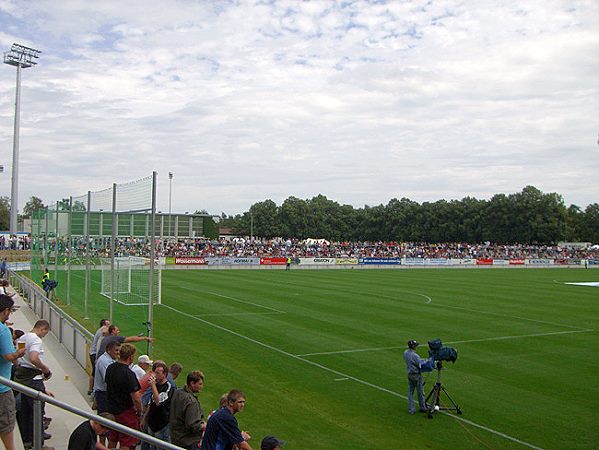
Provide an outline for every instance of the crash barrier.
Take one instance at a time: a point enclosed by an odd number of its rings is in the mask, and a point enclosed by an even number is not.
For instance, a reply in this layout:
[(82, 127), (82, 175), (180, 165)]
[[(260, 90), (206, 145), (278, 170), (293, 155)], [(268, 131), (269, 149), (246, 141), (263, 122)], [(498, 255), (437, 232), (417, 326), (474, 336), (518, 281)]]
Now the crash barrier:
[[(516, 266), (539, 267), (562, 266), (599, 266), (599, 260), (592, 260), (564, 258), (555, 259), (531, 258), (512, 258), (508, 259), (490, 258), (465, 258), (461, 259), (449, 258), (411, 258), (389, 257), (364, 257), (360, 258), (344, 257), (304, 257), (291, 259), (291, 264), (302, 266), (327, 266), (348, 265), (371, 266), (435, 266), (439, 267), (480, 266), (512, 267)], [(160, 262), (167, 266), (283, 266), (287, 264), (287, 258), (283, 257), (201, 257), (187, 256), (185, 257), (169, 257)]]
[(185, 450), (180, 447), (151, 436), (102, 417), (88, 412), (56, 399), (29, 387), (0, 376), (0, 383), (9, 387), (19, 392), (23, 395), (33, 398), (34, 402), (33, 450), (42, 450), (42, 403), (45, 402), (84, 418), (93, 420), (107, 427), (122, 433), (135, 437), (156, 447), (171, 450)]
[(47, 297), (45, 292), (35, 283), (29, 278), (20, 273), (11, 270), (9, 273), (11, 286), (17, 291), (33, 311), (39, 319), (46, 319), (50, 324), (50, 329), (59, 341), (73, 358), (78, 362), (81, 367), (86, 368), (88, 351), (87, 350), (88, 343), (93, 340), (93, 334), (81, 326), (77, 321), (62, 310)]

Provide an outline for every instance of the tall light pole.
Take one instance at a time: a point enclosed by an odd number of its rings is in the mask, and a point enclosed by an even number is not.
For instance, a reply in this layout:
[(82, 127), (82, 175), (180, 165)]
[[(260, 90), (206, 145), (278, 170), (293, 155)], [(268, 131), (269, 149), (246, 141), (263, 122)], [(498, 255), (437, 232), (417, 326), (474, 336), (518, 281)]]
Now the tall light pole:
[(168, 173), (169, 177), (169, 219), (168, 232), (169, 240), (171, 237), (171, 211), (172, 191), (172, 184), (173, 174), (174, 173), (170, 172)]
[(20, 96), (21, 74), (21, 69), (32, 67), (38, 63), (34, 60), (38, 58), (41, 51), (15, 43), (12, 44), (10, 52), (4, 52), (4, 63), (11, 65), (16, 67), (16, 85), (15, 108), (13, 147), (12, 174), (11, 195), (10, 228), (10, 234), (17, 234), (18, 189), (18, 168), (19, 146), (20, 114)]

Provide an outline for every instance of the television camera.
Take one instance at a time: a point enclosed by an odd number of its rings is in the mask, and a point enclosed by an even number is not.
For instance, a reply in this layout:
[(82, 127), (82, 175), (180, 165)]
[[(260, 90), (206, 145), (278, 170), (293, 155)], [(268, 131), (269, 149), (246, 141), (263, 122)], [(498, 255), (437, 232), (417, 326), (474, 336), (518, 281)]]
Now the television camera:
[[(450, 347), (444, 347), (440, 338), (428, 341), (429, 351), (430, 363), (437, 371), (437, 380), (431, 391), (426, 398), (426, 408), (428, 412), (428, 418), (433, 418), (433, 413), (441, 410), (454, 411), (458, 414), (462, 414), (460, 407), (455, 403), (441, 382), (442, 361), (450, 361), (453, 363), (457, 360), (458, 354), (457, 349)], [(441, 403), (441, 395), (443, 392), (451, 404), (447, 405)]]

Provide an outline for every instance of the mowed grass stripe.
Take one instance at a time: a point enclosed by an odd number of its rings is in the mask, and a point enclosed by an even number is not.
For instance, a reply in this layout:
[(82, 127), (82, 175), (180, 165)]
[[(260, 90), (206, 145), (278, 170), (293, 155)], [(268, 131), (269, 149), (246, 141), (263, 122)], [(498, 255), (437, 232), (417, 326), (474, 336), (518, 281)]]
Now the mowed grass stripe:
[[(406, 391), (403, 345), (411, 337), (423, 342), (439, 336), (446, 342), (465, 341), (455, 345), (461, 355), (455, 365), (447, 364), (443, 372), (443, 382), (464, 411), (464, 418), (542, 448), (594, 449), (596, 423), (591, 399), (599, 397), (594, 375), (598, 369), (591, 350), (597, 341), (597, 331), (555, 334), (598, 329), (599, 323), (599, 289), (558, 284), (552, 281), (597, 281), (599, 272), (590, 270), (419, 270), (267, 271), (163, 271), (163, 302), (190, 315), (206, 313), (225, 314), (206, 317), (207, 321), (293, 355), (316, 352), (365, 348), (391, 347), (380, 351), (301, 357), (344, 375), (326, 371), (159, 306), (155, 310), (156, 357), (182, 361), (186, 369), (201, 368), (207, 373), (207, 389), (201, 396), (205, 409), (214, 407), (221, 393), (235, 386), (248, 391), (248, 408), (238, 419), (256, 437), (274, 432), (287, 440), (289, 448), (316, 449), (353, 448), (357, 449), (382, 448), (386, 449), (523, 448), (520, 444), (439, 415), (433, 421), (407, 415), (405, 399), (384, 391), (379, 391), (355, 380), (362, 380), (403, 396)], [(203, 294), (202, 290), (281, 310), (286, 314), (254, 314), (260, 307)], [(520, 339), (499, 339), (518, 335), (538, 335)], [(428, 375), (428, 388), (434, 381), (434, 375)]]

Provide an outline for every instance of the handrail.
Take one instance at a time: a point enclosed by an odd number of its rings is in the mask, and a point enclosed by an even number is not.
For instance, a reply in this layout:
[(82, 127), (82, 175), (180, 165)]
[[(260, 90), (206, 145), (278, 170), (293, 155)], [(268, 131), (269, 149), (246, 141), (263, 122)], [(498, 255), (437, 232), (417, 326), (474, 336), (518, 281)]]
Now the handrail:
[(19, 280), (19, 283), (28, 285), (32, 288), (37, 290), (46, 300), (48, 307), (52, 310), (56, 312), (61, 316), (72, 326), (78, 331), (89, 339), (91, 341), (95, 335), (85, 328), (75, 319), (68, 314), (57, 305), (49, 300), (43, 293), (42, 295), (43, 290), (32, 280), (16, 272), (11, 271), (11, 276), (12, 275)]
[(178, 446), (166, 442), (144, 433), (133, 429), (113, 421), (104, 418), (100, 416), (83, 410), (49, 396), (41, 392), (8, 379), (0, 376), (0, 383), (7, 386), (32, 398), (36, 401), (46, 402), (60, 408), (85, 418), (93, 420), (107, 427), (122, 433), (130, 435), (157, 447), (170, 450), (186, 450)]

